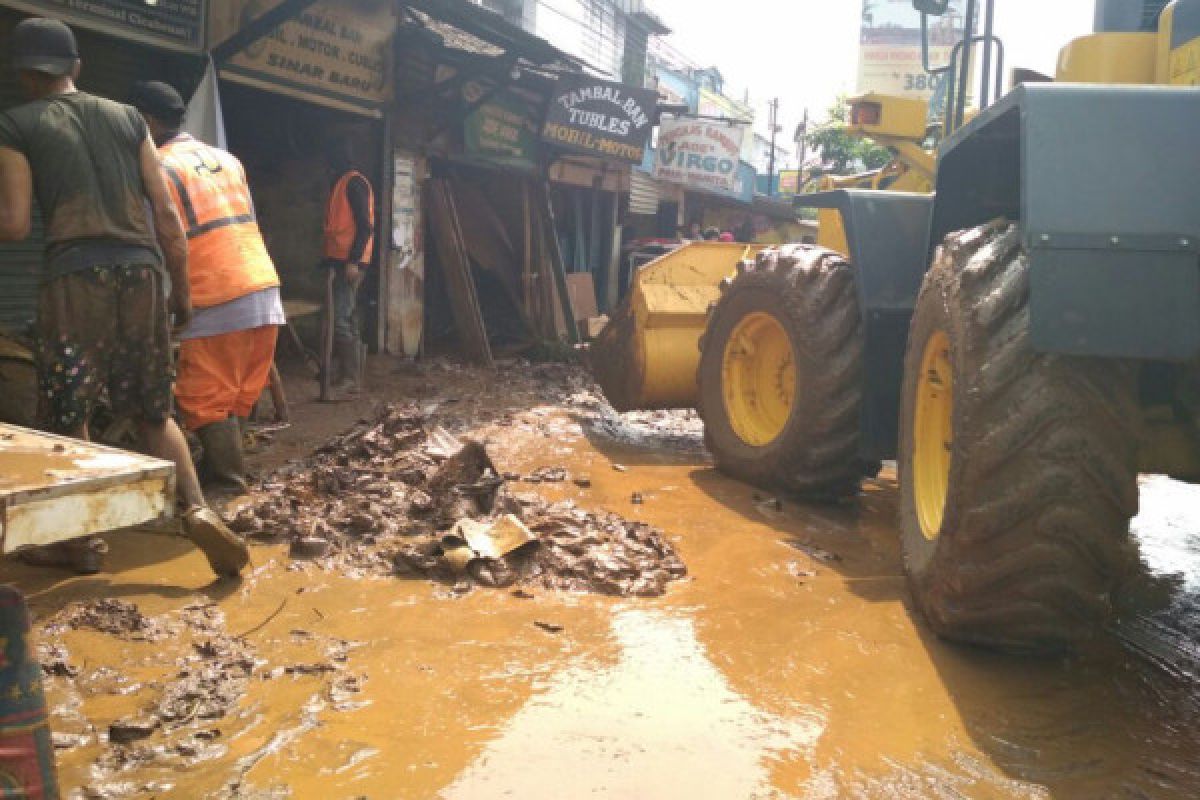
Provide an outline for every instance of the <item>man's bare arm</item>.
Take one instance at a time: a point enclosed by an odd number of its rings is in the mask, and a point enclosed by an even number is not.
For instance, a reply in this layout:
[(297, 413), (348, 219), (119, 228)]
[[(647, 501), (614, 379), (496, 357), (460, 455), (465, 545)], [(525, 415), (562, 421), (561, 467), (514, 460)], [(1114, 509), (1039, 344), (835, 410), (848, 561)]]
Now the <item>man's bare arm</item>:
[(25, 156), (16, 150), (6, 147), (0, 147), (0, 241), (19, 241), (29, 236), (31, 225), (32, 187), (32, 175), (30, 166)]
[(140, 159), (145, 193), (151, 204), (157, 240), (162, 251), (172, 282), (171, 299), (171, 310), (176, 314), (176, 325), (184, 325), (191, 318), (190, 289), (188, 279), (187, 252), (187, 239), (177, 210), (171, 198), (163, 169), (159, 160), (157, 151), (150, 137), (146, 137), (141, 148)]

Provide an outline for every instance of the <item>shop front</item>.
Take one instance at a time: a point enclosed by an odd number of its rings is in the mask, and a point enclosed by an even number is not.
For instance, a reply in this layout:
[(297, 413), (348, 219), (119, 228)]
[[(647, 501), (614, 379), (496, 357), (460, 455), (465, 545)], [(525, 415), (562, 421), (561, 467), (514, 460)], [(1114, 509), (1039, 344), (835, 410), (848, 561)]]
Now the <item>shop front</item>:
[[(366, 3), (355, 0), (324, 0), (307, 4), (230, 54), (220, 44), (284, 4), (278, 0), (234, 0), (211, 4), (209, 40), (217, 70), (227, 146), (245, 165), (263, 234), (282, 281), (282, 291), (292, 324), (308, 337), (315, 336), (327, 279), (321, 264), (325, 204), (336, 177), (333, 154), (348, 144), (355, 168), (367, 177), (374, 191), (376, 224), (385, 232), (390, 214), (391, 179), (387, 154), (386, 108), (393, 94), (390, 63), (395, 11), (391, 3)], [(378, 235), (360, 305), (367, 341), (375, 350), (385, 347), (386, 330), (381, 321), (381, 257), (386, 251), (386, 236)]]
[[(493, 15), (477, 12), (486, 24), (473, 28), (471, 18), (422, 2), (423, 12), (397, 33), (397, 63), (413, 66), (398, 73), (399, 94), (393, 122), (397, 135), (397, 159), (417, 154), (415, 190), (405, 189), (411, 211), (402, 211), (399, 180), (396, 187), (393, 271), (398, 289), (389, 297), (406, 333), (401, 344), (406, 355), (454, 348), (479, 364), (562, 339), (577, 342), (582, 323), (599, 315), (617, 251), (632, 159), (640, 160), (656, 107), (654, 94), (585, 77), (570, 57), (518, 29), (500, 29)], [(407, 140), (405, 132), (423, 131)]]

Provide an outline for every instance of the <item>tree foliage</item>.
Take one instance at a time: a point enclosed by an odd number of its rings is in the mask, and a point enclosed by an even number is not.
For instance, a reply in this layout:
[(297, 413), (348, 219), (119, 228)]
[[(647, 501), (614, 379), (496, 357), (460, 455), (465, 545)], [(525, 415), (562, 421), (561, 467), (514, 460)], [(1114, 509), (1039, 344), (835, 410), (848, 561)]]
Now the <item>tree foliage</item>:
[(827, 120), (807, 135), (808, 145), (820, 153), (826, 172), (841, 175), (882, 168), (893, 159), (890, 151), (869, 140), (847, 133), (846, 129), (849, 119), (849, 106), (845, 96), (839, 96), (828, 112)]

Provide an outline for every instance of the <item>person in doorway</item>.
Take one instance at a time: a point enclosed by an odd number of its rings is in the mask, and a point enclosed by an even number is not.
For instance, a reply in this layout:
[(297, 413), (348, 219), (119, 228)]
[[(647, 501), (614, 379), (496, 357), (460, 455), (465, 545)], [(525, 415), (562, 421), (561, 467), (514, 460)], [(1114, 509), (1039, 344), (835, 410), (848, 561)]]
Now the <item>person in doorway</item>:
[(697, 220), (693, 220), (689, 226), (685, 238), (692, 241), (700, 241), (703, 237), (703, 232), (701, 223)]
[[(105, 390), (114, 415), (133, 419), (146, 452), (173, 462), (182, 503), (183, 532), (204, 551), (216, 574), (235, 577), (249, 560), (246, 546), (205, 503), (184, 436), (171, 417), (173, 374), (168, 307), (179, 325), (191, 318), (186, 239), (146, 124), (134, 108), (76, 90), (81, 64), (72, 30), (57, 20), (33, 18), (20, 22), (12, 31), (9, 52), (21, 86), (31, 101), (0, 113), (0, 240), (17, 241), (30, 235), (32, 202), (35, 195), (46, 223), (46, 249), (37, 321), (40, 414), (49, 429), (86, 439), (91, 411)], [(99, 571), (102, 542), (96, 539), (68, 542), (28, 552), (26, 559), (43, 565), (67, 565), (83, 573)]]
[(357, 169), (353, 143), (348, 139), (340, 139), (329, 150), (329, 164), (335, 176), (327, 204), (324, 228), (323, 265), (332, 271), (333, 289), (333, 355), (336, 365), (325, 365), (325, 369), (332, 369), (331, 382), (335, 387), (353, 391), (357, 389), (362, 367), (362, 348), (359, 319), (357, 313), (358, 293), (371, 262), (375, 233), (374, 194), (370, 181)]
[(181, 130), (185, 105), (179, 93), (167, 83), (152, 81), (136, 84), (132, 96), (133, 105), (141, 112), (159, 152), (176, 209), (183, 218), (187, 239), (189, 289), (195, 314), (182, 332), (175, 395), (186, 427), (197, 435), (202, 444), (206, 479), (241, 492), (246, 489), (242, 445), (244, 425), (268, 382), (274, 358), (278, 326), (285, 324), (277, 273), (261, 236), (242, 163), (230, 153), (199, 141)]
[(733, 231), (736, 241), (743, 243), (752, 243), (756, 240), (757, 233), (752, 216), (746, 215), (738, 226)]

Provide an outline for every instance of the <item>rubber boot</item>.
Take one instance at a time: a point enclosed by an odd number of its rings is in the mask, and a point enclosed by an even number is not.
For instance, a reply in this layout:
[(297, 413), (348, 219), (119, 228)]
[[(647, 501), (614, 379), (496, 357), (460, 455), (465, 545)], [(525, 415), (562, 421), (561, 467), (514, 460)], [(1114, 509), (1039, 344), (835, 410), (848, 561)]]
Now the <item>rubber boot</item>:
[(206, 556), (213, 572), (221, 577), (237, 577), (249, 562), (249, 553), (246, 544), (227, 527), (216, 512), (207, 507), (195, 506), (183, 513), (182, 524), (183, 535), (195, 544)]
[(335, 340), (335, 361), (340, 365), (334, 374), (335, 379), (334, 385), (337, 389), (351, 393), (356, 393), (361, 390), (359, 383), (362, 365), (362, 349), (357, 339)]
[(203, 466), (206, 479), (222, 487), (229, 487), (244, 493), (247, 489), (243, 453), (242, 434), (237, 417), (229, 417), (224, 420), (201, 427), (195, 431), (203, 447)]

